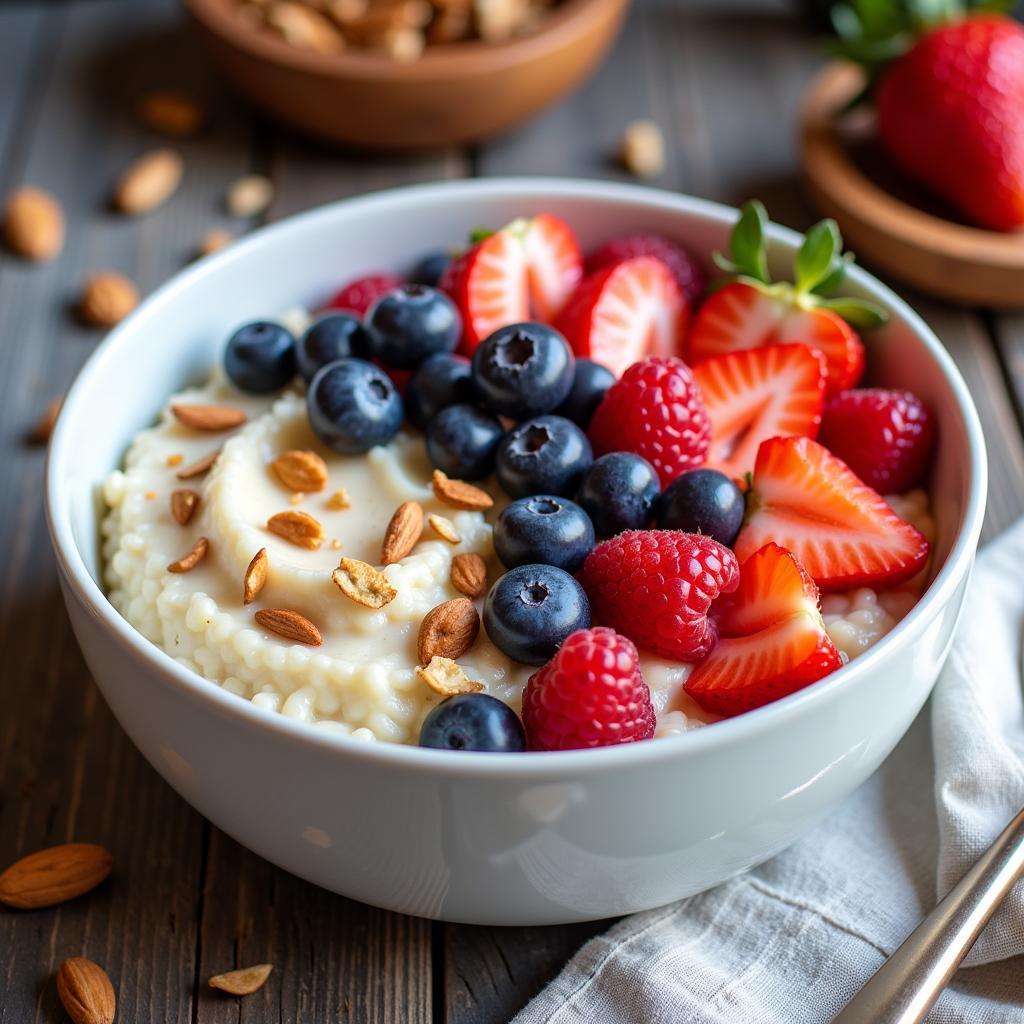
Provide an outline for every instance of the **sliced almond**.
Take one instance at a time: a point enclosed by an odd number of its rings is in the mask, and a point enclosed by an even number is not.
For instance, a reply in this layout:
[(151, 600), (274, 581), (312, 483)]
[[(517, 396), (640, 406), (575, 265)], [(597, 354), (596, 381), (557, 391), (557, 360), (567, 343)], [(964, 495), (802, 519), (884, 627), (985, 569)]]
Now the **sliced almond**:
[(157, 90), (144, 95), (138, 103), (138, 117), (147, 126), (164, 134), (183, 137), (195, 134), (201, 126), (204, 117), (202, 108), (193, 98), (172, 90)]
[(181, 155), (172, 149), (155, 149), (141, 156), (124, 171), (115, 188), (114, 201), (116, 207), (124, 213), (135, 215), (149, 212), (167, 200), (177, 188), (182, 178), (184, 166)]
[(342, 510), (351, 508), (351, 501), (345, 489), (339, 488), (333, 492), (327, 502), (328, 509), (333, 510)]
[(284, 638), (312, 646), (321, 646), (322, 636), (315, 625), (299, 613), (289, 609), (278, 608), (276, 609), (260, 609), (255, 614), (256, 622), (268, 630)]
[(389, 603), (397, 596), (397, 592), (385, 575), (367, 563), (346, 556), (332, 574), (332, 581), (347, 597), (366, 608), (380, 609)]
[(280, 481), (289, 491), (306, 493), (323, 491), (328, 479), (328, 468), (322, 457), (311, 450), (290, 450), (281, 453), (272, 461), (271, 466)]
[(476, 598), (482, 595), (487, 589), (487, 568), (486, 563), (480, 555), (474, 552), (466, 552), (454, 556), (451, 565), (450, 577), (452, 584), (457, 590), (471, 598)]
[(417, 666), (416, 675), (433, 691), (445, 697), (453, 696), (462, 693), (480, 693), (484, 688), (482, 683), (470, 680), (461, 667), (455, 661), (435, 655), (426, 666)]
[(181, 424), (189, 428), (205, 432), (220, 432), (238, 427), (247, 422), (247, 414), (238, 407), (214, 405), (174, 403), (170, 408), (172, 413)]
[(252, 559), (247, 568), (244, 579), (243, 594), (243, 603), (248, 606), (262, 590), (266, 583), (269, 562), (266, 548), (261, 548)]
[(219, 448), (214, 450), (192, 463), (182, 467), (176, 474), (177, 478), (183, 480), (195, 478), (206, 474), (212, 467), (221, 453), (221, 449)]
[(59, 203), (51, 194), (40, 189), (26, 186), (13, 190), (7, 201), (4, 214), (4, 235), (9, 248), (19, 255), (38, 262), (50, 261), (58, 255), (63, 247), (65, 234), (65, 225), (63, 212)]
[(200, 496), (196, 491), (189, 489), (177, 489), (171, 492), (170, 501), (171, 513), (176, 522), (181, 525), (186, 525), (192, 518), (199, 504)]
[(0, 874), (0, 903), (19, 909), (33, 909), (57, 905), (90, 891), (107, 878), (112, 868), (112, 855), (104, 848), (94, 844), (70, 843), (41, 850), (20, 859)]
[(228, 212), (233, 216), (239, 218), (249, 218), (264, 213), (274, 199), (274, 189), (270, 180), (262, 175), (253, 174), (244, 176), (236, 180), (229, 186), (225, 201)]
[(207, 538), (199, 537), (188, 553), (178, 560), (167, 566), (168, 572), (179, 574), (189, 572), (207, 556), (209, 546)]
[(124, 275), (113, 271), (104, 271), (91, 276), (86, 280), (78, 306), (78, 311), (82, 320), (92, 326), (108, 328), (116, 325), (135, 309), (139, 302), (139, 293), (134, 283)]
[(625, 169), (635, 176), (643, 178), (656, 178), (664, 172), (666, 162), (664, 137), (660, 128), (655, 122), (648, 120), (638, 120), (629, 124), (625, 130), (620, 145), (620, 158)]
[(456, 528), (454, 523), (449, 519), (443, 516), (433, 513), (428, 516), (428, 523), (432, 531), (442, 539), (451, 544), (456, 545), (460, 543), (462, 539)]
[(481, 511), (490, 509), (494, 503), (492, 498), (483, 490), (463, 481), (449, 478), (441, 469), (434, 469), (432, 483), (435, 496), (446, 505), (460, 510)]
[(264, 985), (273, 969), (272, 964), (260, 964), (235, 970), (214, 976), (209, 979), (210, 987), (235, 996), (244, 996), (254, 993)]
[(62, 397), (56, 397), (49, 402), (30, 432), (29, 439), (32, 443), (42, 445), (47, 444), (53, 432), (63, 401)]
[(314, 550), (319, 549), (325, 538), (323, 527), (317, 519), (305, 512), (296, 510), (290, 510), (274, 514), (267, 522), (267, 529), (272, 533), (299, 547)]
[(425, 665), (435, 656), (456, 660), (469, 650), (479, 633), (480, 618), (470, 599), (463, 597), (446, 601), (432, 609), (422, 620), (418, 633), (417, 654), (419, 662)]
[(85, 958), (73, 957), (63, 961), (58, 971), (56, 982), (58, 996), (68, 1015), (75, 1024), (113, 1024), (116, 1012), (116, 995), (109, 977), (99, 965)]
[(170, 468), (176, 467), (182, 464), (184, 460), (184, 456), (180, 453), (172, 453), (166, 457), (165, 463)]
[(412, 501), (406, 501), (397, 508), (387, 526), (382, 546), (382, 564), (388, 565), (400, 560), (410, 553), (422, 534), (423, 524), (423, 510), (419, 503)]

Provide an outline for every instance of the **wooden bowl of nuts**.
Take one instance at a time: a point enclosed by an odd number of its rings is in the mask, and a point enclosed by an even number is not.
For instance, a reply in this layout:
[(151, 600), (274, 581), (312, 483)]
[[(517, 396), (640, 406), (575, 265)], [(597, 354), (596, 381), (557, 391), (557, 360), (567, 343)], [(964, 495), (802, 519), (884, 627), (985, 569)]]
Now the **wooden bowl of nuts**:
[(500, 132), (548, 104), (580, 82), (593, 69), (610, 46), (629, 8), (626, 0), (250, 0), (184, 0), (221, 70), (249, 97), (277, 117), (312, 135), (338, 142), (387, 149), (420, 149), (478, 140)]

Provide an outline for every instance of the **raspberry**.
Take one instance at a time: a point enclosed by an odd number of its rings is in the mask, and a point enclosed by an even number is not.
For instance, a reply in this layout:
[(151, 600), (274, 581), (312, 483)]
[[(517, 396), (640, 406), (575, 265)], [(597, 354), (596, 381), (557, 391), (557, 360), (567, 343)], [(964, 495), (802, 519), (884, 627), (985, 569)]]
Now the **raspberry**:
[(523, 717), (529, 748), (535, 750), (567, 750), (619, 744), (653, 738), (656, 719), (649, 689), (641, 674), (637, 650), (632, 642), (611, 629), (599, 627), (575, 632), (568, 637), (552, 660), (530, 677), (523, 698)]
[(698, 468), (704, 463), (711, 439), (710, 422), (700, 392), (689, 367), (679, 359), (668, 357), (649, 357), (631, 365), (608, 391), (593, 416), (588, 433), (596, 455), (617, 451), (630, 451), (647, 459), (657, 469), (663, 488), (685, 471)]
[(698, 262), (684, 249), (676, 243), (662, 236), (651, 234), (638, 234), (616, 237), (588, 255), (586, 268), (588, 273), (611, 266), (636, 256), (652, 256), (661, 260), (672, 273), (692, 308), (696, 305), (706, 285), (706, 276)]
[(578, 577), (590, 600), (594, 619), (615, 628), (639, 645), (674, 660), (693, 661), (704, 657), (717, 642), (717, 631), (708, 614), (713, 601), (722, 594), (735, 591), (739, 583), (739, 568), (735, 553), (707, 536), (676, 531), (626, 531), (598, 545), (588, 556)]
[(902, 493), (921, 483), (927, 470), (936, 435), (935, 419), (923, 402), (911, 392), (876, 389), (855, 389), (841, 392), (828, 402), (824, 411), (819, 437), (820, 442), (847, 465), (866, 484), (881, 494)]
[(350, 282), (338, 291), (327, 304), (327, 309), (344, 309), (352, 311), (362, 318), (376, 300), (387, 292), (404, 284), (402, 280), (390, 274), (377, 274), (362, 277)]

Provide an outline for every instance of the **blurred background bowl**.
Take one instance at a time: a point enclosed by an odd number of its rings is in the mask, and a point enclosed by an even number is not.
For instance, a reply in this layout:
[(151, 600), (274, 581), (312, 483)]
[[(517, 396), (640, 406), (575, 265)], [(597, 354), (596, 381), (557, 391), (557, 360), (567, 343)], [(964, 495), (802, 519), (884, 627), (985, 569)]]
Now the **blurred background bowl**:
[(556, 100), (583, 80), (607, 52), (624, 20), (629, 0), (565, 0), (550, 10), (536, 31), (501, 43), (467, 41), (428, 47), (419, 59), (404, 64), (383, 53), (352, 48), (336, 54), (322, 54), (296, 47), (238, 17), (232, 0), (186, 0), (186, 5), (221, 71), (248, 97), (275, 116), (309, 134), (332, 141), (375, 148), (415, 149), (471, 142), (499, 133)]

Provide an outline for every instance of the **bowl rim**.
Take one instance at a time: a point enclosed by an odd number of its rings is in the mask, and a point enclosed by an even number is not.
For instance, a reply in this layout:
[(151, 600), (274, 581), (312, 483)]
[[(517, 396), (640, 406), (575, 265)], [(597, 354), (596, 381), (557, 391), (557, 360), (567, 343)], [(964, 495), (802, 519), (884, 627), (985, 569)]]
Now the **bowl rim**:
[(354, 76), (379, 81), (414, 83), (435, 77), (473, 75), (482, 71), (497, 72), (550, 55), (572, 45), (588, 28), (595, 10), (624, 12), (629, 0), (563, 0), (549, 12), (536, 30), (502, 42), (475, 40), (427, 47), (415, 61), (400, 62), (383, 53), (365, 49), (346, 49), (334, 54), (323, 54), (293, 46), (269, 32), (247, 26), (227, 9), (227, 0), (185, 0), (185, 5), (192, 17), (208, 32), (250, 56), (301, 72), (341, 78)]
[[(90, 377), (101, 373), (136, 327), (175, 302), (192, 281), (262, 246), (273, 246), (302, 236), (309, 225), (322, 217), (340, 217), (355, 207), (367, 214), (396, 204), (416, 207), (449, 194), (527, 202), (562, 198), (626, 204), (695, 217), (725, 226), (735, 222), (737, 209), (715, 202), (638, 185), (577, 179), (508, 177), (446, 181), (389, 189), (320, 206), (261, 228), (224, 250), (177, 273), (154, 292), (101, 342), (80, 370), (69, 391), (49, 445), (45, 478), (45, 513), (58, 565), (75, 599), (89, 611), (98, 628), (108, 632), (129, 658), (142, 659), (168, 684), (208, 712), (239, 722), (252, 730), (339, 756), (394, 769), (428, 769), (440, 777), (497, 777), (545, 779), (579, 772), (598, 773), (694, 756), (787, 726), (812, 705), (828, 703), (869, 673), (898, 645), (912, 642), (934, 610), (946, 604), (969, 571), (981, 530), (987, 490), (987, 462), (982, 427), (970, 393), (951, 357), (928, 326), (899, 296), (861, 268), (851, 267), (848, 280), (889, 307), (927, 347), (955, 397), (965, 429), (969, 458), (970, 484), (961, 525), (943, 566), (909, 614), (877, 645), (827, 677), (783, 699), (734, 718), (658, 741), (573, 751), (513, 753), (450, 752), (394, 743), (359, 740), (261, 709), (184, 666), (146, 638), (115, 609), (88, 568), (76, 542), (58, 465), (65, 461), (62, 450), (75, 442), (77, 421), (89, 414), (81, 398)], [(774, 223), (769, 230), (769, 242), (793, 248), (802, 235)]]

